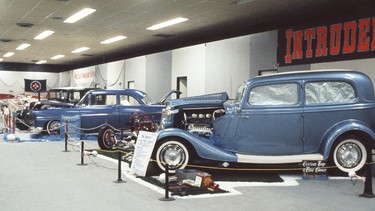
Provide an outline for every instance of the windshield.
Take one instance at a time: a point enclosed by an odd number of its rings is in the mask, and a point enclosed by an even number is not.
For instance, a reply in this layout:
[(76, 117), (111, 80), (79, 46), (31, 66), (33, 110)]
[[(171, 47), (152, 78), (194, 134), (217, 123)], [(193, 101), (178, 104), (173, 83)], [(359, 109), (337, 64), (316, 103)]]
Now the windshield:
[(241, 101), (243, 97), (246, 86), (246, 84), (243, 84), (239, 86), (237, 90), (236, 96), (233, 103), (237, 103), (241, 102)]
[(79, 107), (88, 105), (89, 103), (89, 95), (87, 92), (82, 99), (75, 105)]
[(153, 103), (152, 99), (145, 93), (143, 97), (143, 99), (141, 99), (145, 104), (149, 105)]

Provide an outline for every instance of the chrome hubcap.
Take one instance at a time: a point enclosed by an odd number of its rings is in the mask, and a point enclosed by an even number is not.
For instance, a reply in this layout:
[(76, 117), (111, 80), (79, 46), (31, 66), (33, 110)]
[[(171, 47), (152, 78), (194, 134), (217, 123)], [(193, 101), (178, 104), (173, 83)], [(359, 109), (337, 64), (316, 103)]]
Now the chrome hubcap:
[(357, 166), (361, 160), (362, 156), (362, 154), (360, 148), (356, 144), (352, 143), (346, 143), (344, 144), (338, 148), (337, 155), (337, 160), (340, 164), (341, 165), (347, 168), (352, 168)]

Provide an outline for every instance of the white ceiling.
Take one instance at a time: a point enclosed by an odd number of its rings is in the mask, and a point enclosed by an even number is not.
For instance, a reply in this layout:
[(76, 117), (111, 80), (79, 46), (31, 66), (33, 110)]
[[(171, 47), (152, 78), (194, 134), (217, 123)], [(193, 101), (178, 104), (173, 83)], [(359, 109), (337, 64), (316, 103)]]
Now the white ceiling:
[[(291, 25), (338, 17), (363, 8), (375, 8), (372, 0), (255, 0), (242, 4), (236, 0), (0, 0), (0, 59), (7, 52), (16, 52), (12, 57), (6, 58), (0, 63), (0, 70), (5, 68), (17, 70), (22, 69), (35, 69), (34, 63), (39, 60), (48, 60), (43, 66), (46, 71), (62, 71), (74, 68), (98, 64), (182, 47), (216, 40), (264, 31)], [(177, 17), (184, 17), (190, 20), (177, 25), (155, 31), (145, 29), (157, 23)], [(95, 13), (73, 24), (62, 23), (66, 18), (86, 7), (96, 9)], [(127, 39), (108, 45), (103, 45), (99, 42), (117, 35), (126, 35)], [(32, 39), (44, 30), (51, 30), (56, 31), (53, 35), (41, 41)], [(91, 48), (87, 51), (77, 55), (70, 52), (75, 49), (83, 46)], [(21, 43), (30, 43), (30, 47), (22, 51), (15, 50)], [(63, 54), (67, 56), (59, 60), (49, 59), (56, 54)], [(22, 27), (21, 24), (32, 24), (32, 27)]]

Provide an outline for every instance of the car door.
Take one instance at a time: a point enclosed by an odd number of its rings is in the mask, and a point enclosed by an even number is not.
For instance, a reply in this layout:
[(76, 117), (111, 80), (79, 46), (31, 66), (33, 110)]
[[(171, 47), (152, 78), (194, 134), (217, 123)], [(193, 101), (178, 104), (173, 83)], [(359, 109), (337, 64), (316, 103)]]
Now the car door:
[(110, 125), (115, 128), (119, 128), (119, 120), (117, 102), (117, 98), (115, 94), (99, 94), (90, 96), (90, 105), (86, 106), (80, 108), (81, 120), (81, 126), (84, 133), (90, 133), (94, 132), (97, 133), (100, 129), (102, 125), (106, 124)]
[(126, 94), (122, 94), (119, 96), (120, 102), (118, 107), (119, 117), (119, 127), (122, 129), (130, 129), (131, 125), (131, 118), (132, 114), (140, 110), (140, 107), (143, 106), (143, 103), (138, 101), (137, 99), (130, 95)]
[(305, 130), (304, 132), (305, 136), (304, 151), (308, 153), (319, 152), (323, 138), (329, 129), (333, 128), (336, 124), (345, 120), (362, 118), (363, 110), (356, 108), (363, 106), (355, 104), (357, 101), (357, 94), (354, 86), (347, 81), (341, 80), (318, 80), (314, 81), (309, 81), (304, 84), (305, 98), (304, 118)]
[(241, 110), (235, 115), (239, 120), (236, 134), (233, 145), (236, 152), (245, 154), (266, 155), (288, 155), (301, 153), (303, 149), (303, 110), (301, 102), (301, 87), (299, 83), (294, 83), (266, 84), (255, 86), (248, 90), (246, 96), (244, 96)]

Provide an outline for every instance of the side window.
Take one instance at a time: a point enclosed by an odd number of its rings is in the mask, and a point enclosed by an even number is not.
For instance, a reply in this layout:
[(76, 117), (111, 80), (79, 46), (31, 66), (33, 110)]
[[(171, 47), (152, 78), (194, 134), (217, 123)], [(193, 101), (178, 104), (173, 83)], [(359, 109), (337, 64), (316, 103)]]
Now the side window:
[(269, 106), (280, 105), (293, 105), (298, 103), (298, 84), (294, 83), (287, 83), (283, 84), (275, 84), (258, 86), (253, 88), (250, 92), (249, 101), (250, 105), (265, 105)]
[(79, 92), (73, 92), (72, 96), (72, 100), (75, 101), (76, 101), (80, 100), (81, 96), (81, 93)]
[(306, 83), (305, 88), (305, 100), (306, 105), (316, 104), (339, 103), (348, 103), (356, 101), (356, 94), (354, 88), (350, 84), (346, 82), (334, 81), (325, 81), (323, 82), (316, 82)]
[(120, 105), (127, 106), (137, 106), (141, 104), (133, 97), (128, 95), (120, 95)]
[(105, 100), (105, 105), (115, 105), (117, 104), (116, 99), (116, 95), (105, 95), (106, 99)]
[(91, 98), (91, 105), (116, 105), (116, 95), (92, 95)]

